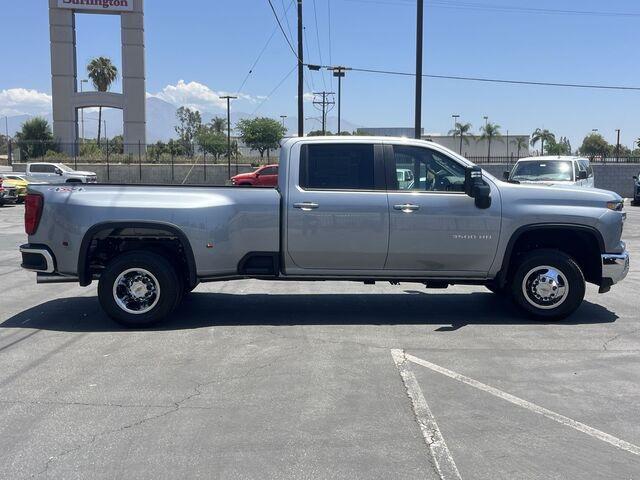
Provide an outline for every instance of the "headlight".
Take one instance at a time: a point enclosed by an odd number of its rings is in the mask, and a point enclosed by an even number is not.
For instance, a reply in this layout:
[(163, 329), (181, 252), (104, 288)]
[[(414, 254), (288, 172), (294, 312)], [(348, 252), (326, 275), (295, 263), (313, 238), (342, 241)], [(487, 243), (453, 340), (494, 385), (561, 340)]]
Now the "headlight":
[(624, 202), (622, 201), (610, 201), (606, 204), (608, 209), (615, 211), (622, 211), (624, 206)]

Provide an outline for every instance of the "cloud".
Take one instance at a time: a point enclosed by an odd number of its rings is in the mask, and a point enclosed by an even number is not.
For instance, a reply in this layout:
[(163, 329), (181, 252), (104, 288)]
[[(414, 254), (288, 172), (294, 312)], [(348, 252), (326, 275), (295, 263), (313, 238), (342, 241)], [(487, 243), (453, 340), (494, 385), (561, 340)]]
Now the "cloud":
[(176, 106), (184, 106), (193, 109), (206, 112), (212, 110), (226, 109), (226, 100), (219, 97), (226, 95), (232, 95), (236, 96), (240, 99), (255, 103), (259, 97), (255, 97), (241, 93), (232, 93), (221, 91), (216, 91), (201, 83), (193, 81), (187, 83), (183, 80), (179, 80), (177, 84), (165, 86), (160, 92), (153, 94), (147, 94), (147, 96), (158, 98)]
[(51, 105), (52, 97), (48, 94), (31, 89), (19, 88), (12, 88), (0, 90), (0, 115), (6, 115), (11, 116), (27, 114), (31, 115), (44, 114), (51, 112)]

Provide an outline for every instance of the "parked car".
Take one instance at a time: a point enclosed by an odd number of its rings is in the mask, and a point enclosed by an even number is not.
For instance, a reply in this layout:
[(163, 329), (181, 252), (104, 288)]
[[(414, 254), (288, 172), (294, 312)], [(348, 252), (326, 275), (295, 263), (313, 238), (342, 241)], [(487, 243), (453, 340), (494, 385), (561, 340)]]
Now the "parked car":
[(239, 174), (231, 178), (232, 185), (241, 186), (252, 186), (275, 187), (278, 183), (278, 164), (268, 165), (259, 168), (252, 172)]
[(25, 176), (13, 173), (9, 173), (7, 174), (0, 174), (0, 179), (2, 179), (5, 186), (15, 186), (16, 188), (18, 198), (17, 203), (23, 203), (26, 197), (27, 189), (28, 185), (40, 184), (44, 182), (36, 182), (27, 180)]
[(25, 175), (28, 180), (34, 180), (49, 183), (97, 183), (97, 176), (95, 172), (85, 171), (75, 171), (61, 163), (49, 163), (39, 162), (37, 163), (29, 163), (26, 167)]
[(5, 185), (3, 180), (0, 177), (0, 206), (8, 204), (16, 203), (18, 199), (18, 195), (16, 187), (11, 185)]
[[(541, 320), (557, 320), (572, 314), (582, 303), (586, 282), (596, 284), (603, 294), (628, 274), (629, 256), (621, 239), (625, 217), (622, 197), (610, 191), (507, 183), (494, 178), (453, 151), (428, 141), (382, 137), (295, 137), (281, 145), (279, 188), (236, 189), (232, 187), (125, 185), (89, 185), (81, 189), (31, 186), (26, 200), (25, 227), (29, 242), (21, 247), (23, 268), (37, 272), (38, 282), (76, 282), (85, 287), (98, 278), (98, 296), (103, 309), (118, 322), (135, 327), (148, 326), (171, 314), (184, 296), (200, 282), (253, 278), (287, 281), (320, 280), (418, 282), (429, 288), (445, 288), (451, 284), (476, 284), (510, 296), (523, 311)], [(406, 189), (398, 182), (396, 168), (410, 162), (425, 179)]]
[(633, 177), (634, 183), (634, 195), (632, 200), (632, 204), (637, 206), (640, 205), (640, 171), (638, 175)]
[(589, 160), (587, 158), (567, 156), (543, 156), (541, 157), (529, 157), (518, 160), (512, 170), (504, 172), (504, 178), (509, 181), (523, 183), (532, 183), (544, 185), (571, 185), (587, 187), (594, 187), (594, 173)]

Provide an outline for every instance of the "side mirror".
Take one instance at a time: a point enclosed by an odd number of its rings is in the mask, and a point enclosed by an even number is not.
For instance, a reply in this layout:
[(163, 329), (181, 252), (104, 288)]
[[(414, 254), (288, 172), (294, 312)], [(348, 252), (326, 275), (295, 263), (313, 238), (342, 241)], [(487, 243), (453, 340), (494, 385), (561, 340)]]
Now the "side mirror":
[(476, 166), (467, 167), (465, 173), (465, 193), (469, 196), (475, 199), (475, 203), (476, 207), (484, 209), (488, 208), (491, 204), (491, 188), (482, 180), (482, 171), (480, 167)]
[(588, 178), (588, 175), (586, 171), (585, 170), (582, 170), (578, 171), (578, 177), (577, 175), (578, 180), (584, 180)]
[(509, 180), (510, 172), (508, 171), (504, 171), (503, 174), (503, 179), (505, 180)]
[(638, 176), (633, 176), (633, 180), (638, 181)]
[(54, 174), (61, 175), (62, 175), (62, 170), (56, 167), (54, 171), (56, 173)]

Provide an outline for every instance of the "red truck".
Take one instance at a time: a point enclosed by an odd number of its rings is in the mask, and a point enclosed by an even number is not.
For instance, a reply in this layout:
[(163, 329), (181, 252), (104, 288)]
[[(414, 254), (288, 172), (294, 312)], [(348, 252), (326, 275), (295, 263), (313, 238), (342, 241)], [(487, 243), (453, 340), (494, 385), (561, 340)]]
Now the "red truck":
[(278, 164), (273, 164), (260, 167), (253, 172), (239, 174), (231, 178), (232, 184), (238, 186), (252, 186), (275, 187), (278, 185)]

